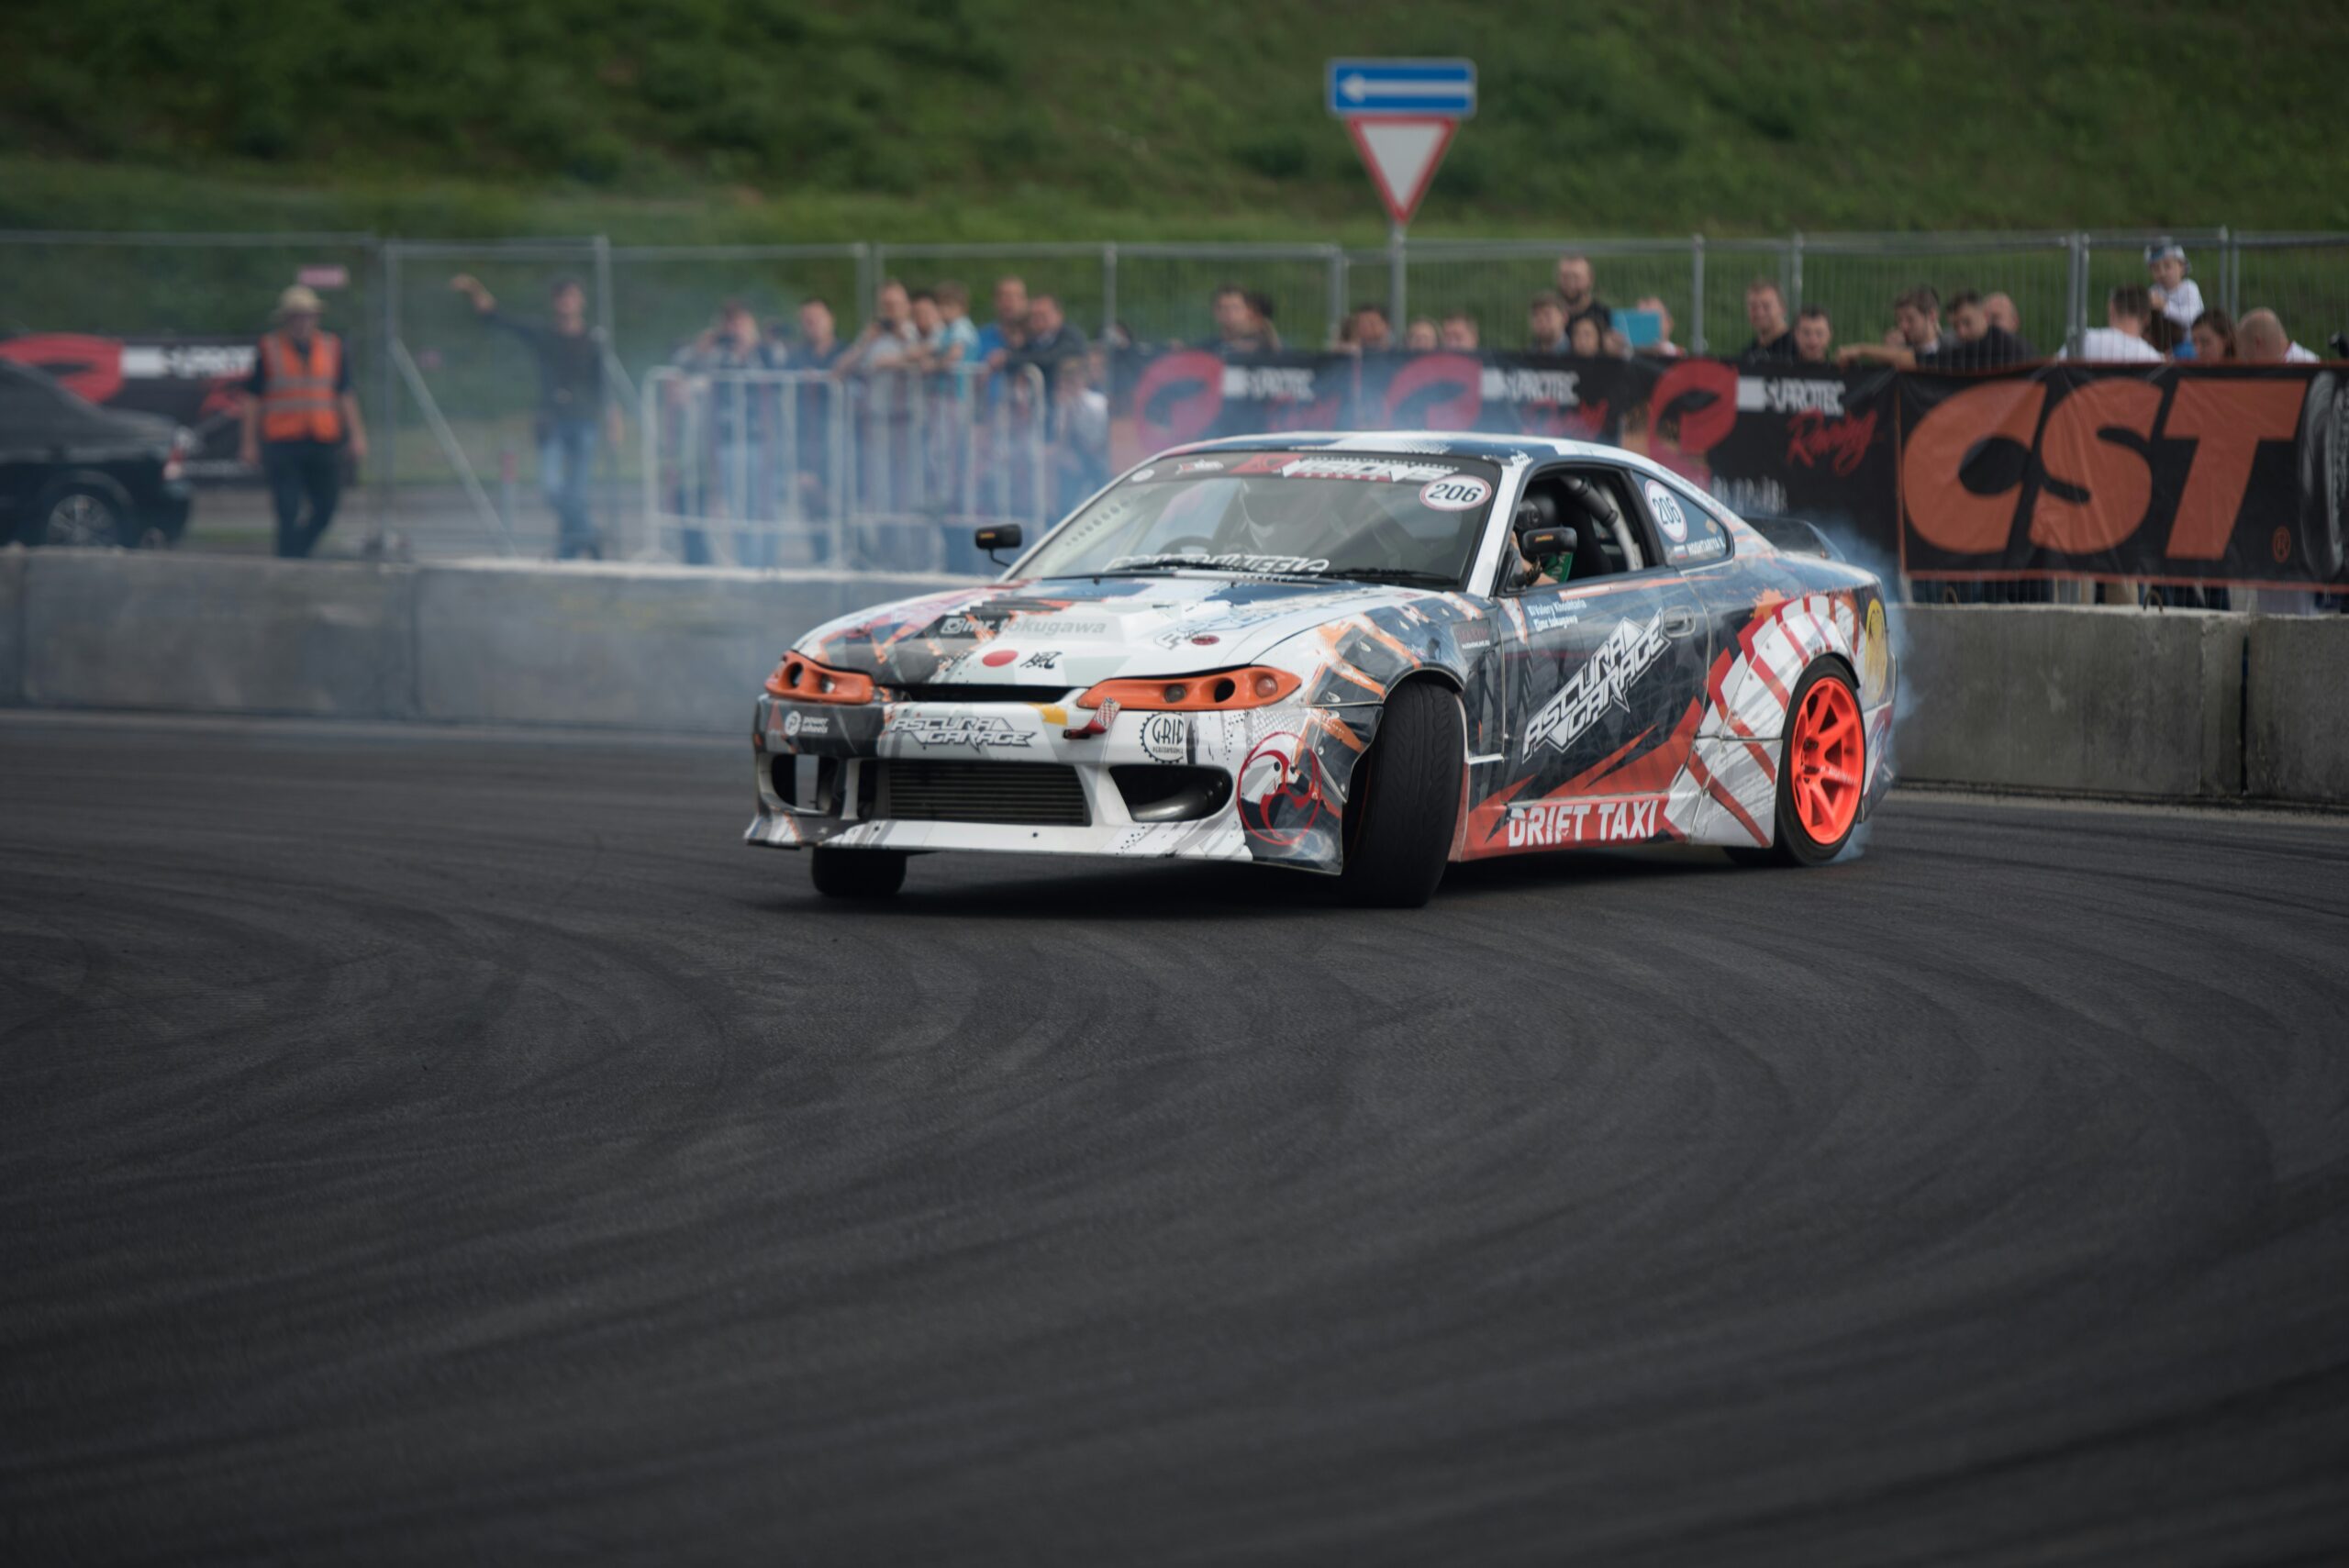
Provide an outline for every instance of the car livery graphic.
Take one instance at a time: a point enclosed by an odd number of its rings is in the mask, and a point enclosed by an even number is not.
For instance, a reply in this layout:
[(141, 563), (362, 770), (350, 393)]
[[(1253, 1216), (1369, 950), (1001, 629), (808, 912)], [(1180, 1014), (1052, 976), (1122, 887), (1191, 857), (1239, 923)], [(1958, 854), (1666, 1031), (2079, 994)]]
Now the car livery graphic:
[[(1881, 583), (1831, 557), (1781, 549), (1732, 512), (1635, 453), (1562, 439), (1425, 433), (1285, 434), (1193, 444), (1161, 454), (1109, 484), (1022, 555), (1001, 580), (886, 605), (816, 628), (791, 648), (756, 701), (754, 845), (812, 850), (818, 887), (849, 896), (894, 892), (910, 852), (955, 850), (1251, 861), (1339, 876), (1365, 903), (1420, 904), (1452, 862), (1579, 846), (1687, 842), (1807, 864), (1833, 859), (1889, 784), (1897, 668)], [(1015, 528), (981, 540), (1017, 549)]]

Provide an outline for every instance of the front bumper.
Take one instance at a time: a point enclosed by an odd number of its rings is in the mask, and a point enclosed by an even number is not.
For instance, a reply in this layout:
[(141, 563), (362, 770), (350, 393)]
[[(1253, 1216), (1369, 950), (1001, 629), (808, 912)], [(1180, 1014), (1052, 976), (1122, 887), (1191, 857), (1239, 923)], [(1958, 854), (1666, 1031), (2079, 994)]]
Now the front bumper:
[[(1317, 707), (1292, 702), (1238, 711), (1180, 714), (1121, 711), (1102, 734), (1073, 738), (1063, 732), (1089, 722), (1094, 712), (1064, 703), (905, 703), (851, 706), (796, 703), (764, 695), (756, 705), (753, 747), (757, 812), (744, 837), (751, 844), (785, 849), (813, 845), (913, 851), (941, 850), (1265, 862), (1327, 873), (1341, 870), (1344, 792), (1378, 718), (1376, 706)], [(913, 792), (892, 784), (918, 772), (927, 781), (949, 773), (968, 784), (952, 799), (925, 789), (920, 817), (892, 811)], [(1020, 768), (1024, 788), (1007, 806), (1003, 791), (986, 789), (990, 768)], [(1189, 796), (1153, 797), (1193, 782), (1229, 781)], [(1060, 820), (975, 820), (1052, 812)], [(1171, 799), (1180, 819), (1151, 819)]]
[(175, 542), (184, 536), (193, 510), (193, 486), (186, 479), (160, 482), (152, 493), (143, 497), (136, 508), (139, 531), (157, 530), (167, 539)]

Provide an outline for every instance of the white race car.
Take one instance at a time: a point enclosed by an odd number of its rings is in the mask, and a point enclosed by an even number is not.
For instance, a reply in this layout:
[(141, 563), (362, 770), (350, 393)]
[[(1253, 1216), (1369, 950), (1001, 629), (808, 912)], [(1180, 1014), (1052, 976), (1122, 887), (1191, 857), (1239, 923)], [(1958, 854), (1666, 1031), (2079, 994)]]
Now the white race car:
[[(947, 850), (1252, 861), (1337, 875), (1364, 903), (1423, 904), (1452, 861), (1584, 846), (1683, 841), (1811, 864), (1832, 859), (1888, 784), (1896, 671), (1881, 585), (1872, 574), (1821, 554), (1787, 550), (1672, 473), (1625, 450), (1564, 440), (1435, 433), (1259, 436), (1183, 447), (1126, 473), (1024, 553), (1001, 581), (879, 606), (814, 628), (784, 658), (757, 702), (755, 845), (811, 850), (815, 885), (830, 895), (883, 896), (902, 885), (908, 853)], [(1019, 529), (981, 530), (982, 547), (1019, 548)]]

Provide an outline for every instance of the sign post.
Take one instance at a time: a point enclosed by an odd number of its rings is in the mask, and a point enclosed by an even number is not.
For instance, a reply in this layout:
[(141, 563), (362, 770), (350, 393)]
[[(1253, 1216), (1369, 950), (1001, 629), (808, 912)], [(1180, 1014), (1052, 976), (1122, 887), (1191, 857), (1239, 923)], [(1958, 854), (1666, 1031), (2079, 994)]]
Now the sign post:
[(1389, 318), (1398, 339), (1405, 328), (1405, 232), (1450, 144), (1460, 121), (1474, 116), (1475, 102), (1475, 63), (1464, 60), (1331, 59), (1326, 65), (1327, 107), (1332, 116), (1343, 120), (1389, 214)]

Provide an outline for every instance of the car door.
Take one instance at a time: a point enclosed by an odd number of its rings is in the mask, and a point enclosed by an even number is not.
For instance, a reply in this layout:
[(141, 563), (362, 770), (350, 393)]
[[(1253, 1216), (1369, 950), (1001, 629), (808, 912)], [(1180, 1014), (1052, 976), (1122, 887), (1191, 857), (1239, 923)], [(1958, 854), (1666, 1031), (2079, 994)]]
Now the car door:
[[(1580, 478), (1611, 501), (1611, 517), (1575, 512), (1562, 500), (1561, 517), (1584, 537), (1575, 570), (1565, 583), (1502, 592), (1508, 679), (1508, 798), (1504, 812), (1489, 824), (1502, 838), (1492, 849), (1638, 841), (1660, 832), (1662, 801), (1683, 761), (1703, 701), (1711, 636), (1699, 598), (1666, 554), (1633, 475), (1620, 465), (1586, 462), (1551, 466), (1528, 478), (1526, 495)], [(1608, 536), (1627, 537), (1631, 549), (1608, 545)]]
[(1693, 590), (1709, 626), (1711, 650), (1717, 654), (1735, 648), (1739, 637), (1753, 620), (1756, 589), (1749, 573), (1737, 566), (1733, 539), (1720, 519), (1720, 508), (1679, 482), (1639, 473), (1637, 487), (1661, 538), (1667, 562), (1676, 566), (1684, 582)]
[(0, 545), (14, 539), (34, 496), (54, 468), (53, 453), (56, 447), (53, 384), (36, 372), (0, 360)]

